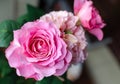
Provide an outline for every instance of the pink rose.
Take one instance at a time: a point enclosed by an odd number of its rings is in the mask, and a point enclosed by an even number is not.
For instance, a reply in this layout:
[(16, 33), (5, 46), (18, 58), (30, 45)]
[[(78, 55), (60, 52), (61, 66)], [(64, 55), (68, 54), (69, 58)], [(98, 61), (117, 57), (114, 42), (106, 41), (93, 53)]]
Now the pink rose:
[(74, 0), (74, 11), (75, 15), (77, 15), (80, 19), (80, 21), (83, 27), (85, 27), (85, 29), (89, 31), (89, 32), (94, 35), (99, 39), (97, 40), (102, 40), (103, 36), (103, 31), (102, 33), (101, 27), (102, 29), (105, 25), (102, 20), (99, 14), (99, 13), (93, 5), (93, 2), (90, 0)]
[(81, 26), (77, 26), (77, 23), (79, 19), (78, 17), (73, 15), (73, 13), (65, 11), (55, 11), (51, 12), (39, 18), (47, 22), (52, 22), (56, 24), (54, 25), (56, 25), (59, 30), (60, 28), (61, 33), (61, 37), (63, 38), (67, 45), (69, 50), (71, 51), (72, 55), (72, 63), (83, 62), (86, 58), (86, 56), (84, 52), (83, 54), (85, 47), (86, 49), (87, 44), (85, 36), (85, 33), (82, 27)]
[(19, 76), (23, 76), (26, 78), (33, 78), (37, 80), (41, 80), (43, 77), (47, 77), (53, 75), (58, 76), (63, 74), (67, 69), (71, 61), (72, 57), (72, 56), (71, 52), (67, 49), (67, 45), (64, 41), (60, 36), (60, 32), (58, 28), (52, 23), (48, 22), (50, 23), (40, 20), (38, 20), (34, 22), (29, 22), (23, 25), (21, 29), (14, 31), (14, 39), (6, 50), (6, 56), (11, 67), (16, 68), (16, 71)]

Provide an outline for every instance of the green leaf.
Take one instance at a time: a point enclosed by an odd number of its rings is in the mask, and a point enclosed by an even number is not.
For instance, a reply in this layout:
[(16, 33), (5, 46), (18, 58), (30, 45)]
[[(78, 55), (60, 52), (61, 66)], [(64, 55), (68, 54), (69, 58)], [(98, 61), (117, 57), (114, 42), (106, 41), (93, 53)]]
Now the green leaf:
[(7, 20), (0, 23), (0, 47), (9, 47), (7, 46), (11, 43), (9, 42), (12, 41), (13, 37), (13, 30), (19, 29), (19, 24), (16, 22), (12, 20)]
[(15, 81), (9, 76), (5, 77), (0, 79), (0, 84), (15, 84)]
[(0, 51), (0, 73), (1, 77), (3, 77), (10, 73), (11, 73), (12, 69), (10, 68), (6, 59), (4, 53)]
[(35, 80), (33, 79), (26, 79), (22, 77), (19, 77), (16, 83), (17, 84), (35, 84)]
[(43, 80), (35, 82), (37, 83), (35, 84), (63, 84), (61, 80), (54, 76), (52, 76), (50, 77), (44, 78)]
[(28, 14), (25, 14), (21, 16), (17, 19), (17, 21), (20, 25), (21, 26), (26, 23), (26, 22), (31, 21)]
[(49, 77), (45, 78), (43, 80), (35, 82), (37, 83), (35, 84), (49, 84), (47, 83), (51, 84), (52, 77)]
[(56, 77), (55, 76), (52, 82), (52, 84), (63, 84), (61, 80)]
[(25, 14), (21, 16), (17, 19), (17, 21), (20, 25), (21, 26), (27, 22), (32, 21), (33, 21), (40, 18), (40, 15), (41, 17), (44, 13), (42, 10), (28, 4), (27, 7), (27, 12), (28, 10), (27, 14)]
[(12, 70), (12, 72), (3, 77), (0, 78), (0, 84), (16, 84), (16, 81), (18, 77), (15, 72), (15, 70)]
[(29, 18), (31, 21), (41, 18), (39, 17), (45, 14), (44, 13), (43, 10), (39, 9), (36, 7), (32, 6), (28, 4), (27, 7)]

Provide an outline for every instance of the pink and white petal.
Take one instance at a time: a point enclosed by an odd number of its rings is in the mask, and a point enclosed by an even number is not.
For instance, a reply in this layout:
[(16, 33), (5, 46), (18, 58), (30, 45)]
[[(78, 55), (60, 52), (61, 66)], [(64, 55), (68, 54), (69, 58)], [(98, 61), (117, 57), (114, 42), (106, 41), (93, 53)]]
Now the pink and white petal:
[(101, 29), (96, 28), (96, 29), (89, 30), (89, 32), (93, 35), (97, 37), (97, 39), (101, 41), (103, 38), (103, 33)]
[(38, 58), (26, 56), (27, 57), (25, 57), (28, 62), (38, 62), (40, 60)]
[(54, 60), (52, 57), (49, 57), (49, 59), (43, 61), (39, 61), (39, 62), (35, 64), (38, 64), (42, 66), (46, 66), (55, 61)]
[(40, 68), (43, 70), (41, 71), (43, 75), (47, 77), (48, 76), (53, 76), (51, 75), (55, 74), (56, 70), (55, 72), (55, 67), (47, 67), (43, 68)]
[(36, 73), (34, 69), (34, 66), (31, 64), (25, 64), (23, 65), (22, 65), (17, 68), (17, 73), (19, 76), (23, 76), (27, 78), (29, 78), (34, 74)]
[(83, 63), (86, 58), (82, 50), (79, 50), (78, 56), (77, 56), (75, 60), (75, 64), (79, 63)]
[(67, 71), (69, 64), (65, 64), (65, 66), (61, 69), (57, 69), (55, 74), (53, 75), (57, 76), (61, 76), (62, 75)]
[[(56, 48), (56, 52), (54, 52), (55, 54), (53, 57), (54, 60), (58, 59), (62, 54), (61, 50), (63, 46), (62, 47), (63, 41), (63, 40), (58, 38), (59, 37), (55, 37), (54, 41), (55, 39), (54, 43), (55, 43), (53, 47), (54, 47)], [(64, 43), (65, 48), (66, 46), (66, 44)], [(57, 40), (59, 39), (59, 41)]]
[(19, 39), (22, 34), (21, 35), (22, 31), (21, 30), (12, 31), (14, 32), (14, 42), (13, 40), (14, 44), (14, 45), (19, 46), (21, 46), (19, 40)]
[[(9, 58), (7, 58), (10, 65), (10, 66), (15, 68), (21, 66), (22, 64), (26, 64), (27, 62), (28, 61), (24, 58), (25, 54), (24, 56), (23, 52), (21, 48), (17, 48), (9, 55), (11, 56), (6, 56)], [(9, 54), (7, 53), (6, 51), (7, 55)]]
[(60, 61), (64, 59), (67, 53), (67, 50), (65, 46), (66, 46), (67, 45), (63, 45), (64, 47), (63, 46), (61, 50), (59, 50), (63, 53), (62, 54), (57, 60), (58, 61)]
[[(16, 44), (16, 46), (20, 46), (27, 42), (29, 39), (31, 35), (29, 34), (30, 32), (24, 29), (20, 29), (22, 30), (18, 30), (14, 31), (14, 44)], [(26, 40), (25, 41), (25, 39), (26, 39)]]
[(78, 13), (85, 2), (87, 0), (74, 0), (74, 14), (76, 15)]
[(5, 54), (7, 55), (5, 55), (7, 59), (8, 59), (16, 48), (18, 48), (18, 46), (13, 42), (11, 42), (9, 47), (5, 50)]
[(64, 60), (63, 60), (61, 61), (60, 61), (55, 64), (55, 68), (58, 69), (62, 69), (65, 65), (64, 64)]
[(45, 77), (41, 74), (34, 73), (36, 74), (34, 74), (28, 78), (34, 78), (36, 80), (41, 80)]
[(35, 69), (34, 67), (35, 73), (36, 71), (39, 75), (39, 73), (47, 77), (48, 76), (50, 76), (54, 74), (55, 72), (55, 67), (54, 66), (50, 67), (46, 66), (39, 66), (38, 64), (34, 64)]
[(70, 51), (68, 51), (66, 57), (65, 56), (65, 61), (68, 63), (70, 63), (72, 59), (72, 55)]
[(77, 15), (80, 19), (82, 25), (87, 28), (90, 28), (90, 26), (89, 22), (92, 17), (92, 5), (91, 7), (92, 3), (93, 2), (88, 1), (90, 2), (85, 2), (85, 3)]
[(21, 28), (22, 30), (27, 29), (29, 29), (35, 26), (35, 22), (28, 22), (24, 24)]
[(53, 62), (48, 65), (50, 67), (51, 67), (55, 65), (55, 62)]

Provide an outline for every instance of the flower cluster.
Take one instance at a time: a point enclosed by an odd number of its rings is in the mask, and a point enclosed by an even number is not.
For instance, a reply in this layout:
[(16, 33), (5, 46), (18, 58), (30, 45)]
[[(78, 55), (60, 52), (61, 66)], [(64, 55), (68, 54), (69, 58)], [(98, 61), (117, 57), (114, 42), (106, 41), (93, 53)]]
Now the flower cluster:
[(91, 0), (74, 0), (74, 15), (72, 12), (62, 11), (54, 11), (44, 15), (35, 21), (26, 23), (20, 28), (22, 29), (16, 30), (14, 32), (14, 38), (10, 45), (6, 50), (6, 57), (11, 67), (15, 68), (18, 75), (27, 78), (33, 78), (37, 80), (41, 80), (45, 77), (52, 76), (52, 75), (59, 76), (65, 73), (71, 64), (75, 64), (79, 62), (83, 62), (86, 58), (86, 55), (85, 50), (87, 46), (87, 43), (85, 35), (85, 31), (87, 31), (94, 35), (99, 39), (97, 40), (102, 40), (103, 36), (102, 30), (101, 30), (105, 25), (102, 20), (98, 12), (94, 6)]

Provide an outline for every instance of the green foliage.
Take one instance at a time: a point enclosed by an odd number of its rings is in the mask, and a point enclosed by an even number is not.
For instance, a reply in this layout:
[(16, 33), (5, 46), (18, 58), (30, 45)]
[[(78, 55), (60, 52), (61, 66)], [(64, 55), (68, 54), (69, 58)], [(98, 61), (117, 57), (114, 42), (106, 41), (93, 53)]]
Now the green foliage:
[(25, 23), (29, 21), (31, 21), (29, 17), (29, 14), (25, 14), (21, 16), (17, 19), (17, 21), (20, 25), (21, 26)]
[(18, 77), (18, 79), (16, 83), (17, 84), (35, 84), (35, 80), (33, 79), (26, 79), (22, 77)]
[(64, 79), (64, 81), (60, 80), (58, 77), (54, 76), (47, 77), (40, 81), (37, 81), (36, 84), (72, 84), (72, 82), (71, 81), (67, 79), (66, 73), (62, 76), (60, 77)]
[(41, 17), (44, 13), (43, 10), (37, 8), (28, 4), (27, 7), (27, 14), (23, 15), (17, 19), (17, 21), (21, 26), (25, 23), (29, 21), (33, 21), (40, 18), (40, 15)]
[(3, 77), (11, 72), (12, 70), (9, 66), (5, 57), (4, 53), (0, 51), (0, 76)]
[(28, 13), (30, 20), (35, 20), (40, 18), (40, 15), (41, 17), (44, 13), (43, 10), (39, 9), (28, 4), (27, 7)]
[(12, 76), (14, 75), (15, 77), (15, 74), (13, 74), (13, 69), (9, 67), (9, 66), (5, 57), (4, 53), (1, 51), (0, 52), (0, 84), (15, 84), (15, 78), (17, 78)]
[(15, 78), (14, 80), (9, 76), (7, 76), (0, 79), (0, 84), (15, 84), (15, 80), (14, 82)]
[(0, 47), (8, 47), (8, 46), (10, 42), (13, 38), (13, 30), (15, 30), (19, 28), (19, 24), (15, 21), (11, 20), (7, 20), (0, 23)]
[(61, 80), (54, 76), (50, 76), (52, 77), (47, 77), (40, 81), (37, 81), (36, 84), (63, 84)]

